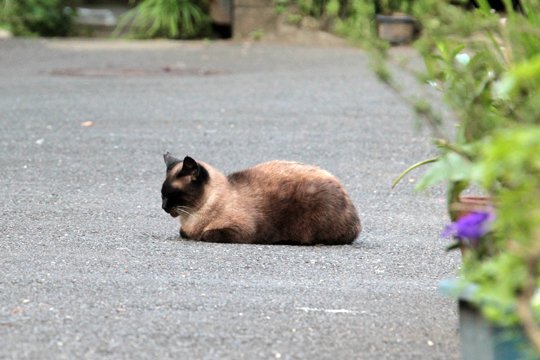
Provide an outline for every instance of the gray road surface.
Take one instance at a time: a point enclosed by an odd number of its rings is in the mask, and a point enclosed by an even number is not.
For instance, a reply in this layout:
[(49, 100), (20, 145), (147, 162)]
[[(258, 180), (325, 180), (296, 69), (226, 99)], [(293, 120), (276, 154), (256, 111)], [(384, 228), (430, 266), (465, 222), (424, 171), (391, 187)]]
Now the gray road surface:
[[(432, 150), (428, 138), (414, 131), (412, 113), (370, 73), (367, 56), (357, 49), (244, 43), (5, 40), (0, 42), (0, 359), (458, 359), (457, 318), (454, 302), (437, 293), (438, 280), (455, 276), (460, 260), (457, 254), (447, 254), (439, 234), (446, 221), (443, 191), (438, 189), (419, 195), (412, 190), (418, 172), (392, 192), (390, 180), (409, 164), (427, 157)], [(169, 150), (178, 156), (191, 155), (228, 172), (273, 159), (287, 159), (316, 164), (336, 174), (347, 187), (361, 214), (364, 231), (353, 246), (319, 247), (263, 246), (187, 242), (177, 239), (178, 223), (161, 210), (160, 187), (164, 175), (163, 152)]]

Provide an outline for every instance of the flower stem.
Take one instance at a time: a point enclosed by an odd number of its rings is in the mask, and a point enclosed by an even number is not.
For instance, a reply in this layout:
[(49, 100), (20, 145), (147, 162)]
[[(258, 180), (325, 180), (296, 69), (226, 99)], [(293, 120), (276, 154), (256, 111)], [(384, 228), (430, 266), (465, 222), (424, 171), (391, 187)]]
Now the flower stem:
[(424, 160), (412, 165), (402, 172), (392, 183), (392, 188), (394, 188), (408, 173), (417, 168), (424, 165), (435, 162), (439, 160), (439, 156), (434, 158)]

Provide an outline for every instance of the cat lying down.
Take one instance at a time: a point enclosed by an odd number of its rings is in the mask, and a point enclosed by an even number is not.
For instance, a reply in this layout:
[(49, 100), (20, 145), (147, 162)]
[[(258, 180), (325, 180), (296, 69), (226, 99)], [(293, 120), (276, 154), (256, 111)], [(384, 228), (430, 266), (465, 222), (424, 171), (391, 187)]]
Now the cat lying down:
[(331, 245), (350, 244), (357, 238), (361, 230), (361, 226), (358, 214), (349, 196), (337, 178), (328, 172), (317, 167), (288, 161), (274, 161), (263, 163), (227, 176), (206, 163), (187, 157), (180, 160), (167, 153), (164, 158), (167, 169), (166, 178), (162, 187), (162, 208), (173, 217), (179, 217), (181, 225), (180, 235), (186, 239), (214, 242), (261, 244)]

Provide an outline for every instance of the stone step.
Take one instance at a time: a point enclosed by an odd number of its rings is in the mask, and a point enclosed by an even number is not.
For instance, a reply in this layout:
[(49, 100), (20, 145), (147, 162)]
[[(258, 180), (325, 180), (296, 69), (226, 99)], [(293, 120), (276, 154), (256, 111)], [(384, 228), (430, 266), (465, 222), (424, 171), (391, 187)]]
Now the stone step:
[(74, 31), (76, 35), (101, 37), (99, 36), (110, 36), (116, 27), (121, 16), (127, 12), (130, 8), (126, 6), (116, 5), (114, 4), (100, 7), (86, 6), (76, 7), (77, 16), (74, 20)]

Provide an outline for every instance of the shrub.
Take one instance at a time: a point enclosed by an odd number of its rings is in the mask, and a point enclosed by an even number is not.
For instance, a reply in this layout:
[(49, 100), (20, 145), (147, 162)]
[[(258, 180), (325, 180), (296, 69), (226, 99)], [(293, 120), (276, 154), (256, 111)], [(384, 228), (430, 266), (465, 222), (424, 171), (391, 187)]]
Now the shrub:
[(131, 34), (136, 37), (143, 38), (154, 38), (158, 37), (177, 38), (185, 39), (203, 36), (208, 32), (210, 22), (208, 14), (208, 6), (207, 1), (185, 0), (143, 0), (138, 5), (123, 16), (115, 32), (116, 35), (121, 34), (129, 25)]
[[(540, 349), (540, 188), (540, 45), (537, 38), (540, 31), (540, 1), (522, 1), (520, 6), (510, 0), (503, 0), (505, 13), (493, 11), (489, 0), (476, 0), (478, 7), (467, 11), (450, 3), (436, 0), (417, 0), (413, 13), (422, 25), (422, 37), (416, 44), (425, 64), (425, 72), (419, 74), (419, 79), (440, 91), (447, 106), (453, 113), (451, 120), (456, 126), (454, 137), (448, 136), (441, 125), (442, 115), (426, 101), (414, 107), (418, 114), (432, 128), (439, 154), (436, 158), (423, 161), (410, 167), (407, 171), (423, 164), (432, 164), (418, 184), (419, 189), (444, 181), (447, 185), (449, 215), (454, 221), (444, 234), (454, 236), (460, 246), (467, 248), (461, 273), (463, 283), (474, 284), (475, 293), (472, 299), (488, 318), (503, 326), (516, 325), (522, 326), (538, 353)], [(466, 217), (460, 217), (460, 193), (472, 186), (473, 190), (481, 189), (489, 198), (491, 205), (488, 213), (472, 213)], [(406, 99), (401, 88), (381, 61), (377, 72), (396, 92)], [(385, 54), (375, 54), (376, 59), (384, 59)], [(407, 99), (413, 105), (415, 99)]]
[(0, 0), (0, 23), (4, 23), (15, 35), (29, 36), (29, 35), (52, 36), (66, 36), (70, 31), (72, 20), (72, 16), (69, 10), (66, 6), (66, 0)]

